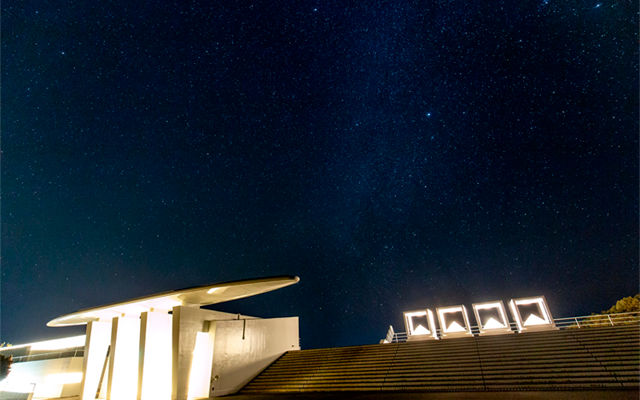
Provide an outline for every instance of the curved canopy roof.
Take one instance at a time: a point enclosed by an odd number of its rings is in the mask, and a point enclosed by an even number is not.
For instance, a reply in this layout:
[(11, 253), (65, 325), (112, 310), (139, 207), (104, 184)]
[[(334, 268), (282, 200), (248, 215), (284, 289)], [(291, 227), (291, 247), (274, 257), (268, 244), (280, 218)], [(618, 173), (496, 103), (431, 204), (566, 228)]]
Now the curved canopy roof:
[(297, 283), (300, 279), (296, 276), (278, 276), (274, 277), (259, 278), (212, 284), (170, 291), (129, 300), (82, 310), (56, 318), (47, 323), (47, 326), (53, 327), (77, 325), (85, 324), (90, 321), (109, 321), (116, 316), (139, 316), (142, 312), (151, 311), (169, 311), (175, 306), (185, 305), (190, 306), (204, 306), (248, 297), (285, 287)]

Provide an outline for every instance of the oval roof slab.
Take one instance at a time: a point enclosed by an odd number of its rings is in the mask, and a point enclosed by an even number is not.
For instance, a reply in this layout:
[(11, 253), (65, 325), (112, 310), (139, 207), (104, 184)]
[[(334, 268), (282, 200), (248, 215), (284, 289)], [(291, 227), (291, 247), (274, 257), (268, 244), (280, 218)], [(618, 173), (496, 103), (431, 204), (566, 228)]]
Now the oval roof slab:
[(277, 276), (265, 278), (251, 279), (219, 283), (170, 291), (142, 297), (125, 301), (82, 310), (56, 318), (47, 323), (47, 326), (54, 327), (80, 325), (99, 320), (108, 321), (117, 316), (139, 316), (142, 312), (153, 311), (169, 311), (176, 306), (202, 306), (220, 303), (248, 297), (282, 288), (297, 283), (300, 279), (296, 276)]

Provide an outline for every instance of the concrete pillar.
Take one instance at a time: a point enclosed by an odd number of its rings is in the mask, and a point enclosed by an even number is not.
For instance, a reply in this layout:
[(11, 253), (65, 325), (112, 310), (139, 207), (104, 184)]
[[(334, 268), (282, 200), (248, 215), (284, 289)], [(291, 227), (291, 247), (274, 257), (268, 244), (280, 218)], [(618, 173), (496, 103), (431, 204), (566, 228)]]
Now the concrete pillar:
[(172, 315), (159, 312), (144, 312), (141, 314), (140, 329), (139, 375), (137, 400), (170, 400), (172, 387)]
[(111, 340), (112, 322), (107, 322), (91, 321), (87, 323), (85, 349), (83, 363), (83, 377), (81, 385), (80, 400), (91, 400), (95, 399), (102, 374), (107, 353)]
[(109, 375), (110, 377), (107, 388), (107, 400), (136, 400), (137, 398), (140, 331), (140, 318), (136, 317), (115, 317), (112, 322), (111, 343), (111, 349), (109, 363)]
[(191, 365), (196, 338), (196, 332), (201, 331), (201, 323), (194, 317), (199, 309), (192, 308), (184, 306), (173, 307), (172, 340), (172, 400), (186, 400), (188, 396), (189, 371)]

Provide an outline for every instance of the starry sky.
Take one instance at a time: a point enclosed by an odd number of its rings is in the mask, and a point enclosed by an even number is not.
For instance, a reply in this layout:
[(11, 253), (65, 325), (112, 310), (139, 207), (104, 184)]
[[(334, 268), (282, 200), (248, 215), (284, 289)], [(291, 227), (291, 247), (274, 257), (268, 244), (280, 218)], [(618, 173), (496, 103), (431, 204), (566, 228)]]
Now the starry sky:
[(255, 0), (223, 1), (2, 1), (2, 202), (1, 341), (21, 343), (82, 333), (84, 328), (46, 328), (47, 321), (76, 310), (183, 287), (275, 275), (298, 275), (301, 283), (272, 293), (218, 305), (214, 309), (264, 317), (299, 316), (302, 348), (378, 343), (390, 325), (403, 332), (402, 311), (544, 295), (555, 318), (589, 314), (610, 308), (620, 298), (638, 293), (638, 3), (630, 0), (434, 1)]

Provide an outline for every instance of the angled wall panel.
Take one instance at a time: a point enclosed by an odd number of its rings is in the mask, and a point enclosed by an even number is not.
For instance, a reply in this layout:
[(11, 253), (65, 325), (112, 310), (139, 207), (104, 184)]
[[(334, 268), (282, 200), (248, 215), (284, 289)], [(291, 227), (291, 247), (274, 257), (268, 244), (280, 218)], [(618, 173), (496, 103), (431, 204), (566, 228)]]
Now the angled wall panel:
[(92, 321), (87, 324), (85, 348), (83, 366), (83, 377), (81, 385), (80, 400), (91, 400), (95, 399), (102, 376), (105, 361), (111, 340), (112, 322), (106, 322)]

